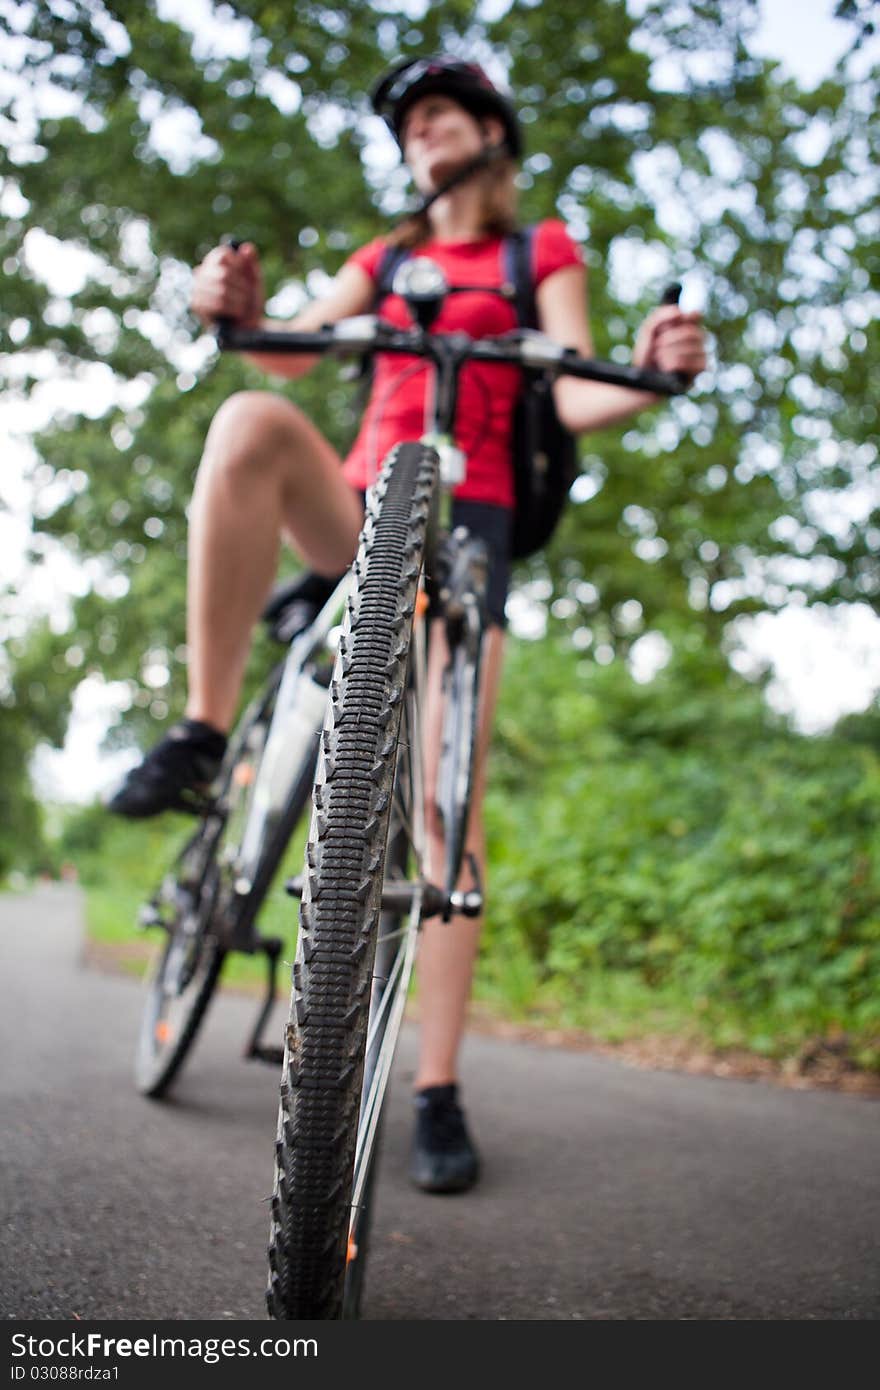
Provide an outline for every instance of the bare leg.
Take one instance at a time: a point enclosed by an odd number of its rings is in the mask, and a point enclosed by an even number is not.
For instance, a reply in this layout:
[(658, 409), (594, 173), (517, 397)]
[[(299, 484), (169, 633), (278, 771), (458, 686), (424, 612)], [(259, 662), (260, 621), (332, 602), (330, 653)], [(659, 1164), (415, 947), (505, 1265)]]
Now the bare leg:
[[(419, 945), (418, 969), (421, 1028), (419, 1059), (414, 1088), (447, 1084), (457, 1079), (457, 1058), (463, 1032), (482, 920), (456, 916), (447, 924), (437, 917), (424, 924)], [(481, 678), (480, 707), (474, 788), (465, 851), (475, 854), (484, 886), (486, 882), (485, 839), (482, 822), (482, 804), (485, 788), (487, 755), (502, 666), (504, 631), (493, 625), (485, 636)], [(428, 705), (425, 733), (428, 766), (426, 779), (429, 798), (436, 768), (436, 752), (439, 748), (441, 711), (439, 682), (447, 651), (442, 622), (432, 623)], [(443, 859), (443, 837), (435, 829), (429, 832), (429, 878), (438, 883)], [(465, 867), (458, 886), (469, 885), (470, 871)]]
[(281, 535), (285, 532), (302, 558), (318, 572), (330, 575), (343, 571), (355, 555), (363, 514), (359, 496), (343, 481), (338, 455), (308, 419), (291, 403), (268, 392), (242, 392), (228, 399), (212, 421), (191, 505), (189, 543), (188, 610), (189, 692), (186, 714), (226, 732), (235, 714), (253, 628), (275, 577)]

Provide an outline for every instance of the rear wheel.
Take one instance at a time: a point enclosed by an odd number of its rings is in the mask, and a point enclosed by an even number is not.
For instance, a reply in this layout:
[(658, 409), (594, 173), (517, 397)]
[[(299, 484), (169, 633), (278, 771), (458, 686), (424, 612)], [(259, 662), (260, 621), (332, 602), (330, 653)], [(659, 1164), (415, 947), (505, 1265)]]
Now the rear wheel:
[[(380, 1110), (375, 1111), (370, 1162), (355, 1164), (366, 1151), (362, 1106), (371, 1003), (376, 1014), (374, 975), (389, 830), (397, 802), (394, 789), (402, 711), (407, 704), (407, 672), (424, 542), (437, 470), (436, 453), (420, 445), (402, 445), (390, 455), (367, 512), (335, 671), (319, 761), (304, 878), (300, 936), (294, 969), (291, 1013), (286, 1035), (270, 1232), (268, 1303), (270, 1317), (334, 1319), (357, 1310), (364, 1266), (357, 1267), (357, 1211), (371, 1187)], [(418, 911), (409, 913), (410, 961)], [(405, 992), (394, 994), (400, 1011)]]
[(237, 843), (246, 822), (278, 683), (274, 678), (263, 697), (245, 716), (232, 742), (213, 811), (204, 818), (146, 909), (148, 922), (166, 933), (147, 977), (145, 1002), (135, 1064), (136, 1085), (142, 1093), (156, 1099), (166, 1092), (192, 1048), (217, 985), (229, 947), (246, 946), (252, 938), (254, 920), (265, 899), (291, 837), (308, 802), (314, 776), (314, 763), (311, 759), (298, 769), (280, 816), (266, 827), (265, 839), (251, 887), (244, 897), (236, 896), (234, 866)]
[(150, 905), (161, 915), (161, 926), (166, 934), (147, 976), (145, 1000), (135, 1064), (135, 1078), (139, 1091), (156, 1099), (165, 1093), (189, 1052), (218, 983), (226, 953), (210, 929), (211, 913), (217, 890), (217, 873), (210, 849), (210, 831), (206, 825), (190, 842)]

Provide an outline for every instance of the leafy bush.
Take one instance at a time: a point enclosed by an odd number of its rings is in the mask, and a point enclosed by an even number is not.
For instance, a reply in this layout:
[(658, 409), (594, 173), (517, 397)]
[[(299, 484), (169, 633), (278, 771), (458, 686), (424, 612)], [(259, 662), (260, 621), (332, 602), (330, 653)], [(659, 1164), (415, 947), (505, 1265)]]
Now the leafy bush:
[(880, 760), (852, 734), (809, 739), (793, 734), (767, 710), (759, 691), (728, 672), (715, 684), (694, 685), (684, 658), (647, 686), (636, 685), (620, 662), (601, 669), (552, 639), (537, 649), (513, 643), (499, 714), (487, 814), (492, 869), (482, 987), (498, 990), (512, 959), (532, 983), (533, 1003), (552, 1001), (563, 1015), (591, 1027), (591, 999), (609, 995), (609, 977), (628, 976), (630, 990), (650, 1009), (655, 998), (679, 1014), (688, 1006), (695, 1025), (721, 1043), (743, 1042), (759, 1050), (779, 1052), (798, 1047), (808, 1035), (846, 1032), (863, 1060), (877, 1056), (880, 1031), (880, 875)]
[[(100, 803), (70, 811), (66, 818), (57, 848), (58, 859), (74, 863), (86, 895), (86, 929), (91, 940), (114, 949), (119, 964), (135, 973), (142, 973), (156, 941), (155, 932), (142, 937), (136, 927), (139, 910), (161, 881), (191, 834), (194, 822), (188, 817), (174, 815), (133, 823), (111, 816)], [(296, 934), (297, 906), (284, 890), (285, 879), (301, 871), (307, 823), (304, 819), (293, 838), (260, 915), (260, 926), (265, 935), (278, 935), (291, 943), (291, 957)], [(223, 976), (224, 984), (262, 991), (266, 968), (264, 957), (235, 954), (226, 961)], [(283, 987), (284, 971), (279, 972)]]

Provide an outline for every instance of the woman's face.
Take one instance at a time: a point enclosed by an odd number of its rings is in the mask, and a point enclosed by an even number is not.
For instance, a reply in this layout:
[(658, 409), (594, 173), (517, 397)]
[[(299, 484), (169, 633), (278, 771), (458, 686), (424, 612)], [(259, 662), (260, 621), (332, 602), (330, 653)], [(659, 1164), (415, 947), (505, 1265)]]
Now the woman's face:
[(487, 140), (494, 143), (504, 136), (501, 122), (492, 117), (479, 121), (451, 98), (436, 93), (418, 99), (405, 115), (401, 135), (405, 161), (420, 192), (429, 193), (464, 163), (480, 154)]

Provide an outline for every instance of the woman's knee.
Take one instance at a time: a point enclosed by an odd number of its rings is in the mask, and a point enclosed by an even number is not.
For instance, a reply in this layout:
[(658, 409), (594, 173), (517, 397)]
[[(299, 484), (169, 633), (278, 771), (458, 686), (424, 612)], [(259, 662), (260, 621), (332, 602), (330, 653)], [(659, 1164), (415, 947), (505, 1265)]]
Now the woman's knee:
[(209, 468), (233, 475), (244, 473), (249, 476), (279, 467), (295, 448), (298, 433), (303, 429), (301, 422), (304, 418), (295, 406), (270, 392), (253, 390), (238, 392), (226, 399), (214, 416), (207, 437), (203, 462)]

